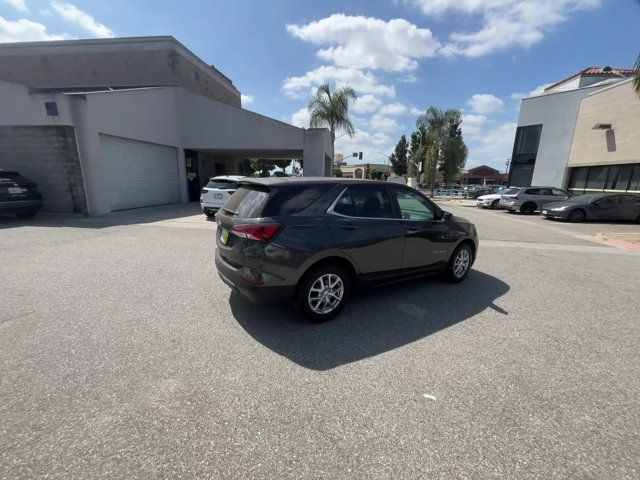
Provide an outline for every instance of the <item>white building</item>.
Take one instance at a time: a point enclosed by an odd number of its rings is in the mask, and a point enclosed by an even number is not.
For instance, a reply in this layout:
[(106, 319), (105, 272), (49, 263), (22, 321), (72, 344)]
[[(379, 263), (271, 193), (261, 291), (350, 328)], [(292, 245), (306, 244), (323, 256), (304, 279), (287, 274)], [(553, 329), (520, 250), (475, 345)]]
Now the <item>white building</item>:
[(212, 66), (205, 63), (172, 37), (142, 37), (132, 38), (0, 44), (0, 168), (16, 170), (38, 183), (44, 198), (46, 211), (77, 212), (98, 215), (118, 210), (196, 200), (208, 177), (220, 174), (245, 174), (251, 158), (304, 159), (304, 174), (311, 176), (331, 176), (333, 154), (329, 132), (325, 129), (302, 129), (241, 108), (240, 93), (229, 79)]
[[(583, 105), (592, 101), (591, 97), (606, 89), (627, 85), (628, 89), (634, 70), (591, 67), (574, 74), (546, 88), (543, 93), (522, 100), (509, 173), (509, 184), (520, 186), (540, 185), (564, 188), (568, 187), (571, 172), (569, 162), (571, 151), (580, 147), (581, 139), (573, 140), (577, 124), (580, 120)], [(640, 100), (628, 96), (630, 100), (629, 108), (626, 114), (629, 118), (640, 115)], [(610, 107), (603, 105), (600, 112), (603, 120), (615, 112), (606, 110), (615, 108), (612, 103)], [(640, 162), (640, 156), (633, 156), (621, 160), (618, 155), (615, 161), (625, 163)], [(597, 148), (606, 148), (604, 133), (600, 131), (593, 134), (602, 137)], [(599, 160), (605, 163), (614, 162), (614, 156), (610, 155)], [(589, 152), (582, 151), (581, 155), (596, 155), (600, 151), (593, 150)], [(578, 160), (574, 159), (574, 164), (590, 163), (589, 159)], [(631, 141), (631, 137), (625, 137), (625, 142)], [(620, 121), (617, 126), (624, 128)]]

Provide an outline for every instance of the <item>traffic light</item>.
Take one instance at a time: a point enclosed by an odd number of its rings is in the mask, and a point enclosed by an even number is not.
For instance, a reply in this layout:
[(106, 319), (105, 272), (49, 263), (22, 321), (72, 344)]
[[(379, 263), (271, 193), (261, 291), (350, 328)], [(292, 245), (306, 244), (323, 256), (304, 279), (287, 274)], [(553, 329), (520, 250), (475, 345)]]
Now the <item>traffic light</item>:
[(363, 152), (359, 152), (358, 156), (359, 160), (362, 160), (363, 156)]

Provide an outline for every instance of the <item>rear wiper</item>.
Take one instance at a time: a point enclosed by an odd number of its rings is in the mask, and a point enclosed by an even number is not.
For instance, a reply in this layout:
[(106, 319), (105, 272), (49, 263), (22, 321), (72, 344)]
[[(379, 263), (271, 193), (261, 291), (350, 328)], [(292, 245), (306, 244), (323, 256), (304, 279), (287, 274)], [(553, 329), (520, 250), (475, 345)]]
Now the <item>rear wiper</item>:
[(231, 215), (238, 215), (238, 213), (232, 210), (225, 208), (222, 209), (227, 213)]

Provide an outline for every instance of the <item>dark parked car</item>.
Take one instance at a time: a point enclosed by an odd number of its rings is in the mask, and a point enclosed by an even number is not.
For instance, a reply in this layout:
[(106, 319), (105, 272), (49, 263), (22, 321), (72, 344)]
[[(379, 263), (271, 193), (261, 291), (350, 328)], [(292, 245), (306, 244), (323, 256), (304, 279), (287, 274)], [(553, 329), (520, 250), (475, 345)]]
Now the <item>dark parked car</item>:
[(562, 202), (547, 204), (541, 212), (546, 218), (564, 220), (572, 222), (580, 222), (584, 220), (634, 220), (640, 222), (640, 194), (587, 194), (570, 198)]
[(364, 180), (316, 178), (258, 178), (239, 181), (240, 187), (215, 216), (218, 224), (216, 258), (216, 266), (223, 281), (235, 291), (255, 302), (292, 302), (297, 310), (311, 321), (320, 322), (333, 318), (341, 311), (354, 288), (441, 272), (449, 282), (460, 282), (466, 277), (477, 255), (478, 239), (474, 225), (441, 209), (418, 191), (400, 184)]
[(37, 184), (15, 171), (0, 170), (0, 213), (6, 214), (7, 213), (14, 214), (20, 218), (30, 218), (35, 216), (42, 208), (43, 203), (41, 194), (37, 190)]

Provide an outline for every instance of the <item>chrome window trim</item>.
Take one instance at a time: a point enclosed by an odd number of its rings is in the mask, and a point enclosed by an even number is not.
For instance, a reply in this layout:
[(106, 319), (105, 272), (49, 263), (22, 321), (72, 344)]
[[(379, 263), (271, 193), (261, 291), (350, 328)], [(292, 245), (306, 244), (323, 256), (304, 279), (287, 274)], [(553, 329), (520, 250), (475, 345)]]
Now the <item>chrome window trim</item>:
[[(329, 207), (326, 212), (326, 214), (338, 217), (351, 219), (364, 220), (384, 220), (421, 222), (440, 222), (444, 220), (436, 218), (428, 220), (412, 219), (408, 219), (393, 217), (388, 218), (386, 217), (364, 217), (350, 216), (335, 212), (334, 208), (338, 202), (344, 194), (352, 185), (348, 185), (338, 194), (336, 198)], [(394, 187), (389, 187), (385, 185), (385, 188), (392, 188)]]

